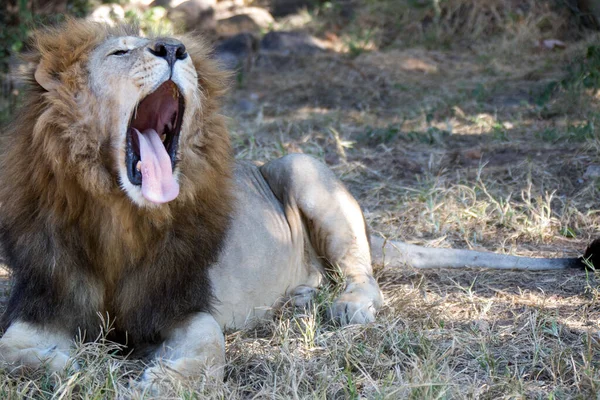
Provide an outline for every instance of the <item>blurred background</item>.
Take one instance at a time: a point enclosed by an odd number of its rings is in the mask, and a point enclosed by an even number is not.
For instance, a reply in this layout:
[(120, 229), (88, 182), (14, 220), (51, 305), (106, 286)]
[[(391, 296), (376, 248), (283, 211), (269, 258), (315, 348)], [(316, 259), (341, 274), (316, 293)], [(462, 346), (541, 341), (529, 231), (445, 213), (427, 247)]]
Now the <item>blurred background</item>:
[(138, 22), (143, 30), (160, 29), (178, 33), (198, 31), (215, 44), (225, 64), (233, 69), (240, 67), (248, 69), (260, 54), (266, 52), (311, 53), (327, 51), (338, 52), (350, 61), (364, 52), (414, 48), (467, 50), (485, 56), (485, 52), (495, 47), (509, 57), (518, 56), (519, 52), (551, 51), (563, 49), (568, 42), (581, 40), (600, 27), (600, 2), (592, 0), (377, 0), (155, 0), (4, 0), (0, 9), (0, 76), (2, 82), (2, 100), (0, 104), (0, 122), (8, 118), (18, 103), (19, 85), (16, 75), (19, 65), (18, 54), (27, 49), (27, 41), (33, 27), (58, 23), (68, 15), (111, 23), (119, 21)]

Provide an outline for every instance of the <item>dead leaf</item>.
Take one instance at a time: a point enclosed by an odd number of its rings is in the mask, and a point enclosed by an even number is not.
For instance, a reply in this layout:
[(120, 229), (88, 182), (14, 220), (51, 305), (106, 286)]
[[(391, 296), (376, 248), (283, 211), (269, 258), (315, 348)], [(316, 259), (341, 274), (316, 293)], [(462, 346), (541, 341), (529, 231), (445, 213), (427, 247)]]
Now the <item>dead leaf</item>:
[(540, 47), (547, 50), (564, 49), (566, 48), (566, 43), (562, 41), (554, 39), (548, 39), (546, 40), (540, 40), (538, 44), (539, 46)]

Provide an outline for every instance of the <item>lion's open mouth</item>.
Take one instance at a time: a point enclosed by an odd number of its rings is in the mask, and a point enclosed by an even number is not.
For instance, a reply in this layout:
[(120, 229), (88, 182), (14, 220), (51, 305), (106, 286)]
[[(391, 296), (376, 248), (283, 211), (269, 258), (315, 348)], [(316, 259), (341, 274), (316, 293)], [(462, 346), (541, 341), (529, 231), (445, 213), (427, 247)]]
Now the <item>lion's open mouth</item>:
[(173, 172), (175, 168), (178, 145), (184, 109), (184, 100), (174, 82), (169, 80), (164, 83), (141, 101), (132, 116), (131, 123), (127, 130), (125, 160), (129, 180), (134, 185), (141, 185), (142, 195), (148, 200), (155, 203), (164, 203), (175, 199), (179, 192), (179, 187)]

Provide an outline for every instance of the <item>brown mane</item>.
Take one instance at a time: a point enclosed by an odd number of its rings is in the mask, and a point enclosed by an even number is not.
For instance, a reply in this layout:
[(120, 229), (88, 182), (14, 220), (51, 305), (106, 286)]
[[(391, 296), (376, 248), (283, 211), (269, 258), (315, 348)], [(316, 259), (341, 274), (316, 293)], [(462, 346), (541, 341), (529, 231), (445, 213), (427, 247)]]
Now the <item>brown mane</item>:
[(87, 61), (91, 51), (110, 36), (136, 35), (137, 29), (131, 26), (108, 27), (97, 23), (69, 20), (62, 27), (41, 30), (33, 36), (33, 51), (26, 57), (36, 65), (43, 63), (53, 79), (61, 81), (57, 91), (47, 92), (33, 79), (35, 68), (28, 72), (29, 89), (22, 110), (4, 134), (0, 170), (0, 199), (2, 206), (0, 238), (5, 246), (9, 265), (14, 271), (15, 285), (3, 323), (4, 327), (17, 318), (42, 324), (51, 319), (59, 328), (75, 332), (79, 328), (96, 333), (98, 324), (97, 312), (109, 313), (119, 329), (128, 332), (134, 343), (158, 340), (162, 330), (191, 311), (209, 310), (211, 297), (206, 270), (216, 260), (227, 229), (231, 205), (230, 187), (232, 160), (228, 135), (222, 117), (218, 114), (219, 98), (226, 89), (227, 77), (210, 58), (208, 49), (199, 38), (182, 38), (198, 72), (203, 107), (193, 115), (195, 131), (181, 143), (182, 158), (179, 164), (181, 192), (175, 201), (156, 208), (138, 208), (120, 187), (110, 149), (111, 124), (100, 122), (102, 113), (88, 85)]

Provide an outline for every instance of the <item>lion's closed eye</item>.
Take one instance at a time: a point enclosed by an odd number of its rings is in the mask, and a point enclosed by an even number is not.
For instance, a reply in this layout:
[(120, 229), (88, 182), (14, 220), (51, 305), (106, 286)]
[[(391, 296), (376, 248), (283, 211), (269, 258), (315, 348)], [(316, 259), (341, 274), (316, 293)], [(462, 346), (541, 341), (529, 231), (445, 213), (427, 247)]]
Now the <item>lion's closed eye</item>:
[(130, 51), (129, 49), (118, 49), (120, 50), (116, 50), (109, 54), (109, 55), (114, 56), (120, 56), (125, 55), (131, 52)]

